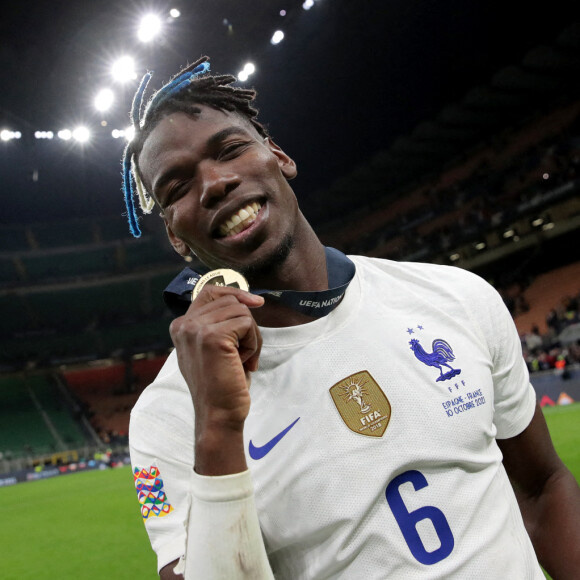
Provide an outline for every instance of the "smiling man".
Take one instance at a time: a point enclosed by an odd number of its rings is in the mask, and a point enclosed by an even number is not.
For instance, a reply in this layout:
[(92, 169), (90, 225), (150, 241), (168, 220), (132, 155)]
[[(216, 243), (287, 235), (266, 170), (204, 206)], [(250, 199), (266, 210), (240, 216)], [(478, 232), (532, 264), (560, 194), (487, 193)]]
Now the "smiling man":
[(580, 492), (574, 478), (557, 457), (531, 387), (514, 325), (498, 294), (480, 278), (456, 268), (347, 256), (323, 246), (301, 212), (289, 182), (296, 174), (295, 162), (271, 139), (256, 117), (253, 91), (233, 87), (233, 76), (211, 76), (205, 57), (184, 70), (154, 95), (141, 118), (140, 110), (147, 79), (137, 93), (132, 114), (137, 136), (124, 153), (125, 198), (133, 234), (140, 234), (133, 203), (134, 187), (146, 212), (157, 202), (172, 246), (184, 257), (193, 252), (209, 270), (204, 276), (188, 269), (168, 286), (164, 297), (177, 316), (169, 328), (175, 348), (155, 381), (144, 392), (132, 412), (130, 431), (131, 456), (141, 511), (163, 579), (290, 579), (544, 578), (536, 556), (556, 579), (573, 578), (580, 566)]

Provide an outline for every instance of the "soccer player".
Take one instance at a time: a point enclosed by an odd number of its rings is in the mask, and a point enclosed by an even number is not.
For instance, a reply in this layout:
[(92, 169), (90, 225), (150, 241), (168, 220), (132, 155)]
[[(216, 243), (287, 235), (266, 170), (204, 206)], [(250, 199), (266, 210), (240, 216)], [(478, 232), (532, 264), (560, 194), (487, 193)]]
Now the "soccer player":
[(580, 489), (555, 452), (523, 360), (516, 329), (499, 295), (482, 279), (460, 268), (350, 256), (323, 246), (301, 212), (289, 181), (297, 174), (296, 164), (257, 121), (253, 91), (232, 86), (235, 76), (212, 76), (203, 57), (159, 90), (141, 113), (148, 75), (135, 97), (132, 114), (136, 135), (123, 157), (125, 195), (132, 232), (141, 235), (132, 196), (135, 190), (146, 213), (157, 203), (172, 247), (184, 257), (194, 253), (207, 268), (203, 276), (188, 269), (168, 286), (165, 297), (177, 316), (169, 328), (175, 347), (156, 380), (145, 390), (132, 412), (129, 443), (142, 515), (164, 579), (409, 579), (446, 578), (543, 579), (538, 559), (555, 579), (577, 578), (580, 567)]

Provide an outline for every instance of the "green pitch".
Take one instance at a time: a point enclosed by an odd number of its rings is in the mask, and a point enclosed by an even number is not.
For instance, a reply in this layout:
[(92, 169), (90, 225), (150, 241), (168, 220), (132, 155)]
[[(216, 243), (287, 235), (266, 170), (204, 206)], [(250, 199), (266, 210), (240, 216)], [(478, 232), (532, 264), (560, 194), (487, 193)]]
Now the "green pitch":
[[(547, 424), (556, 449), (564, 462), (574, 475), (577, 481), (580, 483), (580, 402), (565, 406), (551, 407), (547, 406), (543, 409)], [(544, 572), (547, 579), (551, 577)]]
[[(2, 521), (0, 527), (3, 567), (1, 577), (6, 580), (101, 580), (106, 579), (157, 580), (156, 561), (148, 541), (141, 518), (131, 471), (125, 468), (79, 473), (0, 489), (2, 504)], [(571, 405), (543, 409), (557, 450), (576, 478), (580, 482), (580, 402)]]
[(566, 406), (544, 407), (544, 414), (552, 438), (557, 451), (564, 462), (575, 476), (577, 481), (580, 483), (580, 401)]
[(2, 501), (2, 524), (0, 528), (0, 543), (2, 547), (3, 569), (0, 575), (4, 580), (54, 580), (58, 579), (95, 580), (158, 580), (155, 557), (148, 540), (141, 517), (130, 467), (65, 475), (51, 479), (25, 483), (0, 489)]

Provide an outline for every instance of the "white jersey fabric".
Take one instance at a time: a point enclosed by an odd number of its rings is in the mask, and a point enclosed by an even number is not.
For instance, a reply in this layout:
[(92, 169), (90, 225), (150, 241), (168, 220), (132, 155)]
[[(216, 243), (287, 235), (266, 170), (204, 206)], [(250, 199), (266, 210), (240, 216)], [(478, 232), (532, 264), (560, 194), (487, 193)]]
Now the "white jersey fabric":
[[(304, 325), (279, 329), (261, 328), (264, 342), (258, 371), (252, 375), (252, 406), (244, 431), (247, 460), (254, 482), (256, 506), (268, 556), (276, 578), (292, 580), (351, 579), (544, 579), (503, 466), (496, 438), (510, 438), (522, 432), (532, 420), (536, 399), (521, 352), (521, 346), (513, 321), (497, 292), (478, 276), (455, 267), (391, 261), (353, 256), (357, 271), (341, 304), (330, 315)], [(144, 391), (131, 414), (130, 437), (131, 454), (146, 526), (160, 568), (184, 554), (190, 504), (194, 421), (191, 397), (172, 352), (155, 382)]]

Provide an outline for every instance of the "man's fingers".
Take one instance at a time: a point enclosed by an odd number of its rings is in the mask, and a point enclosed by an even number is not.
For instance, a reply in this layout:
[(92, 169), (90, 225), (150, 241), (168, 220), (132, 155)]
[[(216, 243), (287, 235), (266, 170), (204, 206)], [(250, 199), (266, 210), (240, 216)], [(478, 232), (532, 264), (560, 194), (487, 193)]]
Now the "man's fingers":
[(263, 305), (264, 299), (260, 296), (255, 295), (241, 289), (227, 286), (222, 286), (206, 285), (192, 303), (191, 309), (195, 305), (199, 307), (217, 300), (223, 296), (233, 296), (240, 302), (251, 308)]
[[(262, 341), (259, 329), (249, 311), (247, 306), (236, 301), (233, 303), (225, 302), (216, 309), (211, 310), (197, 317), (186, 315), (174, 320), (170, 326), (170, 334), (175, 346), (181, 345), (186, 348), (190, 348), (195, 344), (203, 344), (207, 348), (217, 351), (228, 351), (234, 348), (238, 350), (242, 364), (246, 362), (252, 355), (259, 355)], [(221, 304), (217, 300), (216, 305)]]

